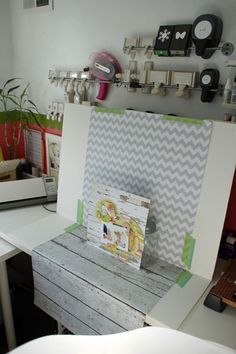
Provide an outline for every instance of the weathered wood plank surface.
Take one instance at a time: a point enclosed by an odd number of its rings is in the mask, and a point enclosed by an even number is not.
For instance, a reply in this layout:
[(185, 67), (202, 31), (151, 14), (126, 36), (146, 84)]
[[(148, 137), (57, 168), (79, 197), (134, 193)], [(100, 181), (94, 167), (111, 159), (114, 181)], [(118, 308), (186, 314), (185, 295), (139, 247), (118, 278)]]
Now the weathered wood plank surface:
[(35, 305), (42, 309), (46, 313), (57, 321), (64, 325), (70, 331), (75, 334), (86, 335), (96, 335), (100, 334), (98, 333), (88, 326), (63, 309), (43, 294), (36, 290), (35, 289), (34, 296), (34, 301)]
[(59, 306), (67, 312), (100, 334), (108, 334), (124, 332), (126, 329), (120, 326), (103, 315), (99, 313), (92, 308), (86, 305), (57, 286), (40, 275), (36, 273), (34, 275), (35, 288), (45, 295), (48, 298), (52, 300)]
[[(99, 266), (95, 263), (90, 261), (52, 241), (50, 241), (34, 249), (32, 256), (32, 260), (34, 265), (34, 252), (47, 258), (59, 266), (86, 281), (97, 288), (109, 294), (113, 297), (128, 305), (144, 314), (148, 313), (158, 301), (159, 297), (156, 295), (131, 282), (120, 277), (108, 269)], [(43, 261), (42, 266), (43, 268)]]
[[(99, 334), (115, 333), (127, 330), (143, 327), (145, 316), (169, 290), (175, 282), (178, 275), (182, 270), (161, 260), (146, 259), (142, 262), (146, 269), (138, 270), (103, 252), (86, 241), (86, 230), (83, 226), (71, 234), (66, 233), (36, 248), (32, 254), (35, 288), (37, 293), (36, 302), (42, 306), (46, 302), (46, 312), (50, 314), (74, 333), (78, 333), (73, 328), (81, 327), (84, 332), (94, 331)], [(65, 323), (70, 323), (70, 328)]]
[(79, 255), (82, 257), (87, 259), (101, 267), (110, 271), (116, 275), (125, 279), (134, 284), (135, 284), (149, 292), (154, 294), (161, 298), (170, 288), (174, 284), (179, 273), (180, 273), (179, 268), (174, 272), (174, 269), (171, 269), (168, 273), (167, 267), (162, 270), (166, 273), (164, 276), (155, 272), (155, 265), (152, 264), (155, 262), (149, 262), (149, 266), (154, 266), (151, 273), (148, 268), (147, 270), (143, 269), (138, 270), (128, 265), (114, 257), (103, 252), (99, 249), (75, 236), (71, 234), (64, 234), (54, 239), (53, 242), (54, 242)]
[[(42, 282), (45, 278), (72, 295), (73, 296), (96, 311), (117, 323), (121, 326), (128, 330), (142, 327), (144, 322), (144, 315), (127, 305), (104, 292), (75, 275), (59, 266), (47, 259), (35, 253), (33, 256), (34, 258), (33, 264), (34, 274), (35, 288), (43, 292), (39, 278)], [(38, 276), (39, 272), (44, 278)]]
[[(133, 274), (136, 279), (138, 276), (138, 282), (142, 277), (150, 279), (150, 281), (147, 285), (148, 289), (153, 282), (158, 283), (164, 284), (164, 289), (171, 287), (175, 283), (176, 279), (183, 269), (167, 262), (163, 260), (148, 256), (144, 254), (142, 260), (142, 267), (140, 271), (132, 268), (122, 262), (122, 266), (121, 270), (123, 275), (125, 276), (125, 269), (129, 273)], [(77, 236), (83, 240), (87, 240), (87, 228), (81, 226), (76, 229), (69, 234)], [(104, 261), (104, 254), (95, 248), (93, 254), (99, 260)], [(118, 265), (117, 260), (110, 256), (109, 260), (109, 264), (113, 264), (115, 268), (119, 266)], [(64, 235), (67, 234), (63, 234), (54, 239), (58, 243), (65, 242)], [(74, 247), (73, 251), (81, 254), (80, 246), (78, 249), (78, 244), (74, 243)]]

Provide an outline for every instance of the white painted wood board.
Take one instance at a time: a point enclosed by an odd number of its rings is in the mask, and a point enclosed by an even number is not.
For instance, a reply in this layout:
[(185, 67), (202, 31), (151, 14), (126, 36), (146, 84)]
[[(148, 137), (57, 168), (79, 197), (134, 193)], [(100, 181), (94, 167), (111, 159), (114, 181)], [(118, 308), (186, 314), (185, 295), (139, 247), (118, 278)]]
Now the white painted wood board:
[[(36, 289), (49, 298), (67, 312), (73, 311), (66, 304), (72, 300), (68, 298), (68, 294), (77, 299), (78, 307), (81, 302), (101, 314), (128, 330), (142, 326), (145, 318), (146, 323), (153, 326), (163, 326), (178, 329), (184, 320), (195, 305), (209, 284), (210, 280), (194, 275), (183, 288), (176, 284), (160, 299), (157, 295), (150, 297), (150, 293), (153, 289), (150, 282), (153, 275), (153, 287), (158, 286), (154, 281), (155, 274), (145, 274), (130, 267), (130, 272), (120, 265), (116, 259), (99, 251), (85, 242), (78, 239), (69, 234), (64, 234), (34, 250), (32, 255), (35, 285)], [(51, 284), (55, 284), (58, 288), (53, 290)], [(136, 271), (139, 275), (135, 280)], [(81, 320), (79, 313), (77, 318)], [(139, 282), (140, 287), (135, 285)], [(62, 300), (59, 294), (64, 297)]]
[(34, 279), (35, 287), (41, 292), (48, 298), (54, 302), (64, 310), (69, 313), (100, 334), (109, 334), (123, 332), (126, 330), (120, 326), (115, 322), (107, 318), (103, 313), (99, 313), (91, 307), (85, 304), (79, 300), (75, 297), (70, 295), (70, 293), (66, 292), (61, 288), (49, 281), (44, 278), (38, 274), (35, 274)]
[(52, 241), (72, 252), (77, 253), (80, 257), (84, 257), (89, 261), (95, 263), (99, 266), (110, 271), (114, 274), (123, 278), (139, 286), (160, 298), (163, 297), (175, 282), (177, 277), (182, 271), (182, 269), (172, 266), (165, 262), (160, 261), (161, 265), (159, 269), (157, 260), (149, 260), (143, 263), (145, 265), (145, 269), (137, 270), (132, 267), (108, 254), (104, 253), (100, 250), (88, 243), (81, 241), (81, 239), (70, 234), (65, 234), (58, 237)]
[[(106, 313), (106, 317), (119, 324), (128, 330), (142, 327), (144, 322), (144, 316), (132, 308), (112, 297), (108, 294), (95, 287), (89, 283), (51, 261), (33, 252), (33, 257), (34, 285), (36, 289), (44, 293), (43, 288), (44, 279), (58, 285), (58, 287), (68, 292), (74, 297), (99, 313)], [(53, 302), (55, 302), (54, 294), (51, 294)], [(41, 278), (38, 276), (41, 275)]]
[(41, 293), (39, 291), (35, 290), (34, 295), (34, 301), (35, 305), (42, 309), (46, 313), (53, 318), (58, 322), (62, 324), (69, 330), (73, 333), (75, 334), (84, 335), (97, 335), (98, 333), (93, 330), (93, 329), (89, 327), (69, 313), (64, 310), (53, 301), (48, 298)]
[(213, 127), (208, 156), (200, 197), (194, 228), (193, 235), (196, 241), (191, 270), (194, 273), (206, 278), (211, 279), (213, 275), (226, 213), (236, 164), (236, 124), (232, 124), (225, 122), (213, 122)]
[[(145, 265), (147, 270), (143, 269), (139, 270), (129, 266), (113, 257), (102, 252), (77, 236), (72, 234), (63, 234), (53, 240), (34, 249), (32, 256), (32, 260), (35, 283), (35, 288), (55, 302), (68, 312), (71, 311), (65, 305), (64, 301), (70, 302), (67, 295), (68, 294), (77, 299), (78, 304), (81, 302), (90, 308), (99, 313), (104, 315), (105, 319), (110, 319), (126, 330), (142, 327), (144, 324), (145, 315), (153, 309), (162, 296), (168, 295), (168, 290), (175, 284), (176, 278), (181, 270), (169, 265), (162, 261), (160, 265), (155, 266), (149, 259)], [(187, 312), (180, 309), (178, 314), (182, 322)], [(54, 284), (61, 290), (51, 289), (49, 294), (47, 289), (52, 287), (50, 284)], [(167, 302), (167, 306), (172, 305), (173, 301), (173, 297)], [(58, 297), (58, 293), (64, 296), (64, 300)]]
[(76, 253), (66, 249), (53, 241), (48, 242), (48, 243), (37, 248), (34, 252), (41, 253), (44, 257), (48, 258), (60, 266), (66, 268), (71, 272), (75, 274), (82, 279), (88, 282), (97, 288), (107, 293), (111, 296), (142, 313), (145, 314), (158, 302), (158, 296), (148, 291), (141, 286), (139, 286), (132, 282), (121, 277), (119, 273), (115, 274), (107, 268), (103, 268), (96, 264), (96, 260), (92, 261), (80, 256)]
[(76, 222), (77, 220), (77, 200), (82, 198), (84, 174), (87, 146), (90, 117), (92, 107), (83, 105), (67, 104), (65, 106), (63, 128), (62, 143), (61, 147), (60, 164), (59, 180), (58, 193), (57, 212), (62, 215)]

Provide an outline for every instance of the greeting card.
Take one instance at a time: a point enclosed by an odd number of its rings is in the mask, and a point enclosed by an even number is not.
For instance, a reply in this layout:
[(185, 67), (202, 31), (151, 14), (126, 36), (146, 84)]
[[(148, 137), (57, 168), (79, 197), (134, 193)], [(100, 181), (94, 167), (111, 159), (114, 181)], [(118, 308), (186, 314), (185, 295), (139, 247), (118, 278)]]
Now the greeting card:
[(88, 231), (88, 241), (97, 247), (106, 252), (139, 269), (144, 248), (145, 230), (150, 204), (150, 200), (146, 198), (122, 191), (103, 185), (96, 184), (94, 187), (89, 203), (89, 208), (88, 223), (87, 227)]

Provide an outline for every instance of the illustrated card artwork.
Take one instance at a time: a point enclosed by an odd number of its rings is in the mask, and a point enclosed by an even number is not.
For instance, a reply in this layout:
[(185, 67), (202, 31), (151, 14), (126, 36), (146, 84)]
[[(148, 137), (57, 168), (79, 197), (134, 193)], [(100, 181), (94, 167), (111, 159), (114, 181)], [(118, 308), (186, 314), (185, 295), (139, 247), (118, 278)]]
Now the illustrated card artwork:
[(50, 176), (54, 176), (58, 182), (59, 169), (60, 165), (60, 158), (61, 140), (61, 136), (53, 135), (55, 134), (46, 133), (45, 136), (46, 144), (46, 148), (47, 168), (47, 174)]
[(88, 232), (88, 241), (97, 247), (106, 252), (139, 269), (140, 267), (144, 246), (146, 224), (150, 205), (150, 200), (139, 196), (122, 191), (103, 185), (94, 185), (94, 187), (89, 203), (89, 211), (87, 228)]

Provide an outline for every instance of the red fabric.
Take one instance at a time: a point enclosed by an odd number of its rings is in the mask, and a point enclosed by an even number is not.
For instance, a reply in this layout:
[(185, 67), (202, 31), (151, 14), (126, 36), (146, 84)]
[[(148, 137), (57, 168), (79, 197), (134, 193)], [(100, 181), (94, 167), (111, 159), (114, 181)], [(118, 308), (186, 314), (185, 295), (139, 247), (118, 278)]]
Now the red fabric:
[[(12, 139), (13, 133), (13, 128), (14, 126), (18, 127), (18, 123), (12, 122), (10, 122), (6, 124), (7, 141), (6, 143), (5, 135), (5, 124), (0, 124), (0, 146), (2, 149), (4, 160), (13, 159), (14, 157), (13, 153), (14, 155), (13, 145), (11, 151), (11, 156), (9, 156), (9, 150), (7, 146), (7, 143), (12, 145), (13, 141)], [(37, 130), (42, 131), (42, 142), (43, 150), (42, 152), (44, 164), (44, 170), (46, 173), (46, 154), (45, 133), (47, 132), (52, 134), (61, 136), (62, 132), (60, 130), (51, 128), (42, 129), (36, 125), (29, 126), (33, 129)], [(23, 131), (21, 131), (20, 140), (18, 145), (17, 145), (15, 158), (24, 158), (25, 156), (25, 148), (24, 135)], [(18, 135), (18, 131), (17, 129), (17, 133)]]
[[(3, 155), (5, 160), (12, 159), (14, 158), (14, 154), (13, 141), (12, 136), (13, 138), (13, 131), (14, 125), (16, 128), (16, 136), (18, 136), (18, 123), (8, 122), (10, 123), (6, 123), (6, 129), (7, 143), (11, 145), (12, 145), (11, 152), (11, 156), (9, 156), (9, 150), (6, 143), (5, 134), (5, 124), (0, 124), (0, 145), (2, 149)], [(19, 145), (17, 145), (16, 150), (16, 158), (25, 158), (24, 137), (21, 130)]]
[(227, 230), (232, 230), (236, 231), (236, 170), (235, 170), (233, 182), (231, 189), (231, 192), (227, 210), (225, 221), (224, 229)]

